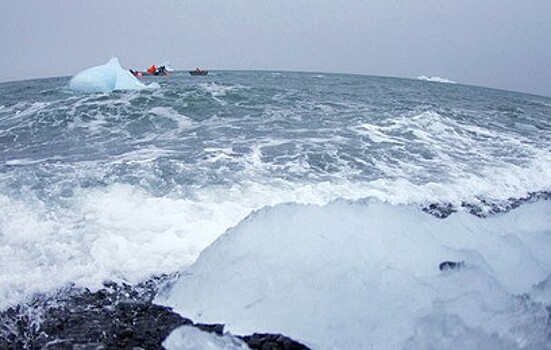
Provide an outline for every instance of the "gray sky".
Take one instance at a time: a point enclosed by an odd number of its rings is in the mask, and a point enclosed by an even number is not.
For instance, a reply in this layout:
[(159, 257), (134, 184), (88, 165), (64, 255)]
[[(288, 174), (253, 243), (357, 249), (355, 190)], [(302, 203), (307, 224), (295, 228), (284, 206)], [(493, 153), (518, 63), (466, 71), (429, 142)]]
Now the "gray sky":
[(198, 66), (210, 69), (237, 70), (283, 70), (343, 72), (414, 78), (421, 75), (439, 76), (462, 83), (500, 88), (551, 96), (551, 0), (216, 0), (187, 0), (153, 1), (131, 0), (0, 0), (0, 81), (4, 81), (75, 74), (84, 69), (107, 62), (112, 57), (118, 57), (124, 68), (143, 69), (152, 64), (159, 64), (168, 59), (174, 69), (189, 69)]

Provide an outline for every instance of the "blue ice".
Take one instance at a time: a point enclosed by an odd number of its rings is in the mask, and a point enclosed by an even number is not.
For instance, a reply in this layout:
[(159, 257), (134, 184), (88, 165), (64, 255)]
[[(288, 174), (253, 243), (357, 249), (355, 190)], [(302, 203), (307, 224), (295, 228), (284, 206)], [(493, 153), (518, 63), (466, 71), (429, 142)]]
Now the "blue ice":
[(107, 64), (92, 67), (80, 72), (71, 78), (69, 85), (73, 91), (82, 92), (109, 92), (115, 90), (140, 90), (148, 87), (142, 83), (127, 70), (122, 68), (117, 57), (113, 58)]

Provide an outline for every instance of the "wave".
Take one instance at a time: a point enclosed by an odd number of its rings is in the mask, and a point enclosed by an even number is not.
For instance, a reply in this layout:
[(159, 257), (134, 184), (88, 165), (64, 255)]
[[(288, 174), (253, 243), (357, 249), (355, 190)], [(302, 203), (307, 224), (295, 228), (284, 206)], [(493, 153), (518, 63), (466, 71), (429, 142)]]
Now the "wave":
[[(151, 175), (162, 170), (153, 160), (168, 154), (152, 147), (136, 152), (125, 153), (113, 159), (106, 167), (100, 163), (90, 162), (86, 171), (81, 165), (76, 169), (55, 160), (52, 164), (43, 164), (35, 172), (28, 169), (29, 161), (12, 162), (10, 174), (0, 174), (3, 186), (0, 204), (4, 209), (0, 214), (0, 267), (0, 308), (21, 301), (36, 292), (58, 288), (72, 281), (81, 287), (98, 288), (104, 280), (126, 281), (136, 283), (152, 275), (173, 272), (190, 265), (196, 260), (201, 251), (228, 229), (235, 226), (253, 211), (287, 202), (322, 206), (339, 199), (355, 201), (370, 197), (395, 205), (412, 205), (423, 215), (422, 209), (436, 216), (445, 217), (455, 212), (472, 212), (482, 216), (517, 208), (520, 204), (547, 198), (544, 193), (512, 199), (498, 188), (512, 186), (498, 178), (487, 179), (488, 189), (498, 189), (477, 198), (471, 197), (465, 191), (473, 186), (472, 192), (482, 184), (463, 183), (449, 186), (438, 184), (416, 185), (404, 180), (379, 180), (369, 183), (340, 182), (296, 183), (274, 178), (268, 182), (242, 181), (228, 185), (191, 186), (169, 182), (175, 179)], [(60, 172), (50, 185), (41, 180), (40, 189), (31, 190), (29, 186), (35, 186), (37, 174), (46, 174), (53, 171)], [(122, 166), (135, 169), (122, 177), (119, 173)], [(212, 149), (214, 154), (225, 154), (223, 150)], [(181, 170), (168, 168), (171, 174)]]
[(425, 214), (411, 206), (394, 206), (370, 199), (356, 202), (337, 201), (324, 206), (289, 204), (259, 210), (228, 231), (202, 252), (196, 263), (182, 273), (180, 280), (156, 301), (201, 322), (224, 322), (233, 333), (262, 332), (281, 332), (316, 349), (389, 348), (422, 348), (446, 345), (459, 348), (468, 342), (476, 348), (518, 348), (543, 345), (549, 334), (549, 314), (546, 308), (551, 302), (551, 256), (547, 253), (551, 247), (551, 202), (544, 201), (528, 204), (508, 213), (484, 219), (466, 214), (457, 214), (442, 220)]

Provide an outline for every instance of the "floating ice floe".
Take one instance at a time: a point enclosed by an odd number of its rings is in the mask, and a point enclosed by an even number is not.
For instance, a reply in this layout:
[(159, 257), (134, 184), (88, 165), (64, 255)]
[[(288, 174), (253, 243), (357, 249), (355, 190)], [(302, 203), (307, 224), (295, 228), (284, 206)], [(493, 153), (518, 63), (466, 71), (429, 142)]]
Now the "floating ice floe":
[(432, 82), (447, 83), (453, 84), (457, 83), (455, 81), (444, 78), (443, 78), (436, 76), (425, 76), (423, 75), (416, 78), (419, 80), (428, 81)]
[(109, 62), (103, 65), (92, 67), (81, 72), (72, 77), (68, 86), (74, 91), (81, 92), (109, 92), (115, 90), (139, 90), (147, 88), (157, 88), (160, 86), (155, 83), (148, 85), (142, 83), (127, 70), (122, 68), (117, 58), (112, 58)]

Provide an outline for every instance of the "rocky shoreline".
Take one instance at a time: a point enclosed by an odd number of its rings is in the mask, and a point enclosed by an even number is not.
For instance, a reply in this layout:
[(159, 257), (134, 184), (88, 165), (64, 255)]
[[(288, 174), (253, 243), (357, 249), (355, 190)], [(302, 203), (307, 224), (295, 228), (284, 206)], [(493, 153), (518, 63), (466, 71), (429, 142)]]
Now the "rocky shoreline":
[[(204, 324), (196, 323), (175, 313), (169, 308), (154, 304), (153, 299), (158, 291), (172, 276), (159, 276), (134, 286), (126, 284), (106, 283), (103, 288), (94, 292), (69, 286), (52, 294), (35, 296), (32, 301), (12, 307), (0, 313), (0, 349), (77, 349), (81, 350), (120, 349), (163, 349), (162, 343), (173, 330), (183, 325), (195, 327), (203, 331), (220, 335), (224, 334), (224, 324)], [(252, 349), (279, 349), (300, 350), (308, 348), (302, 344), (280, 334), (256, 334), (235, 337), (246, 343)]]
[(468, 202), (464, 202), (459, 205), (453, 205), (450, 203), (431, 203), (422, 207), (423, 211), (436, 217), (443, 219), (456, 212), (463, 211), (481, 218), (483, 218), (500, 213), (508, 212), (519, 207), (523, 204), (536, 202), (540, 200), (551, 200), (551, 192), (545, 191), (539, 192), (531, 192), (526, 197), (516, 198), (512, 197), (499, 202), (486, 200), (485, 198), (480, 198), (476, 201)]

